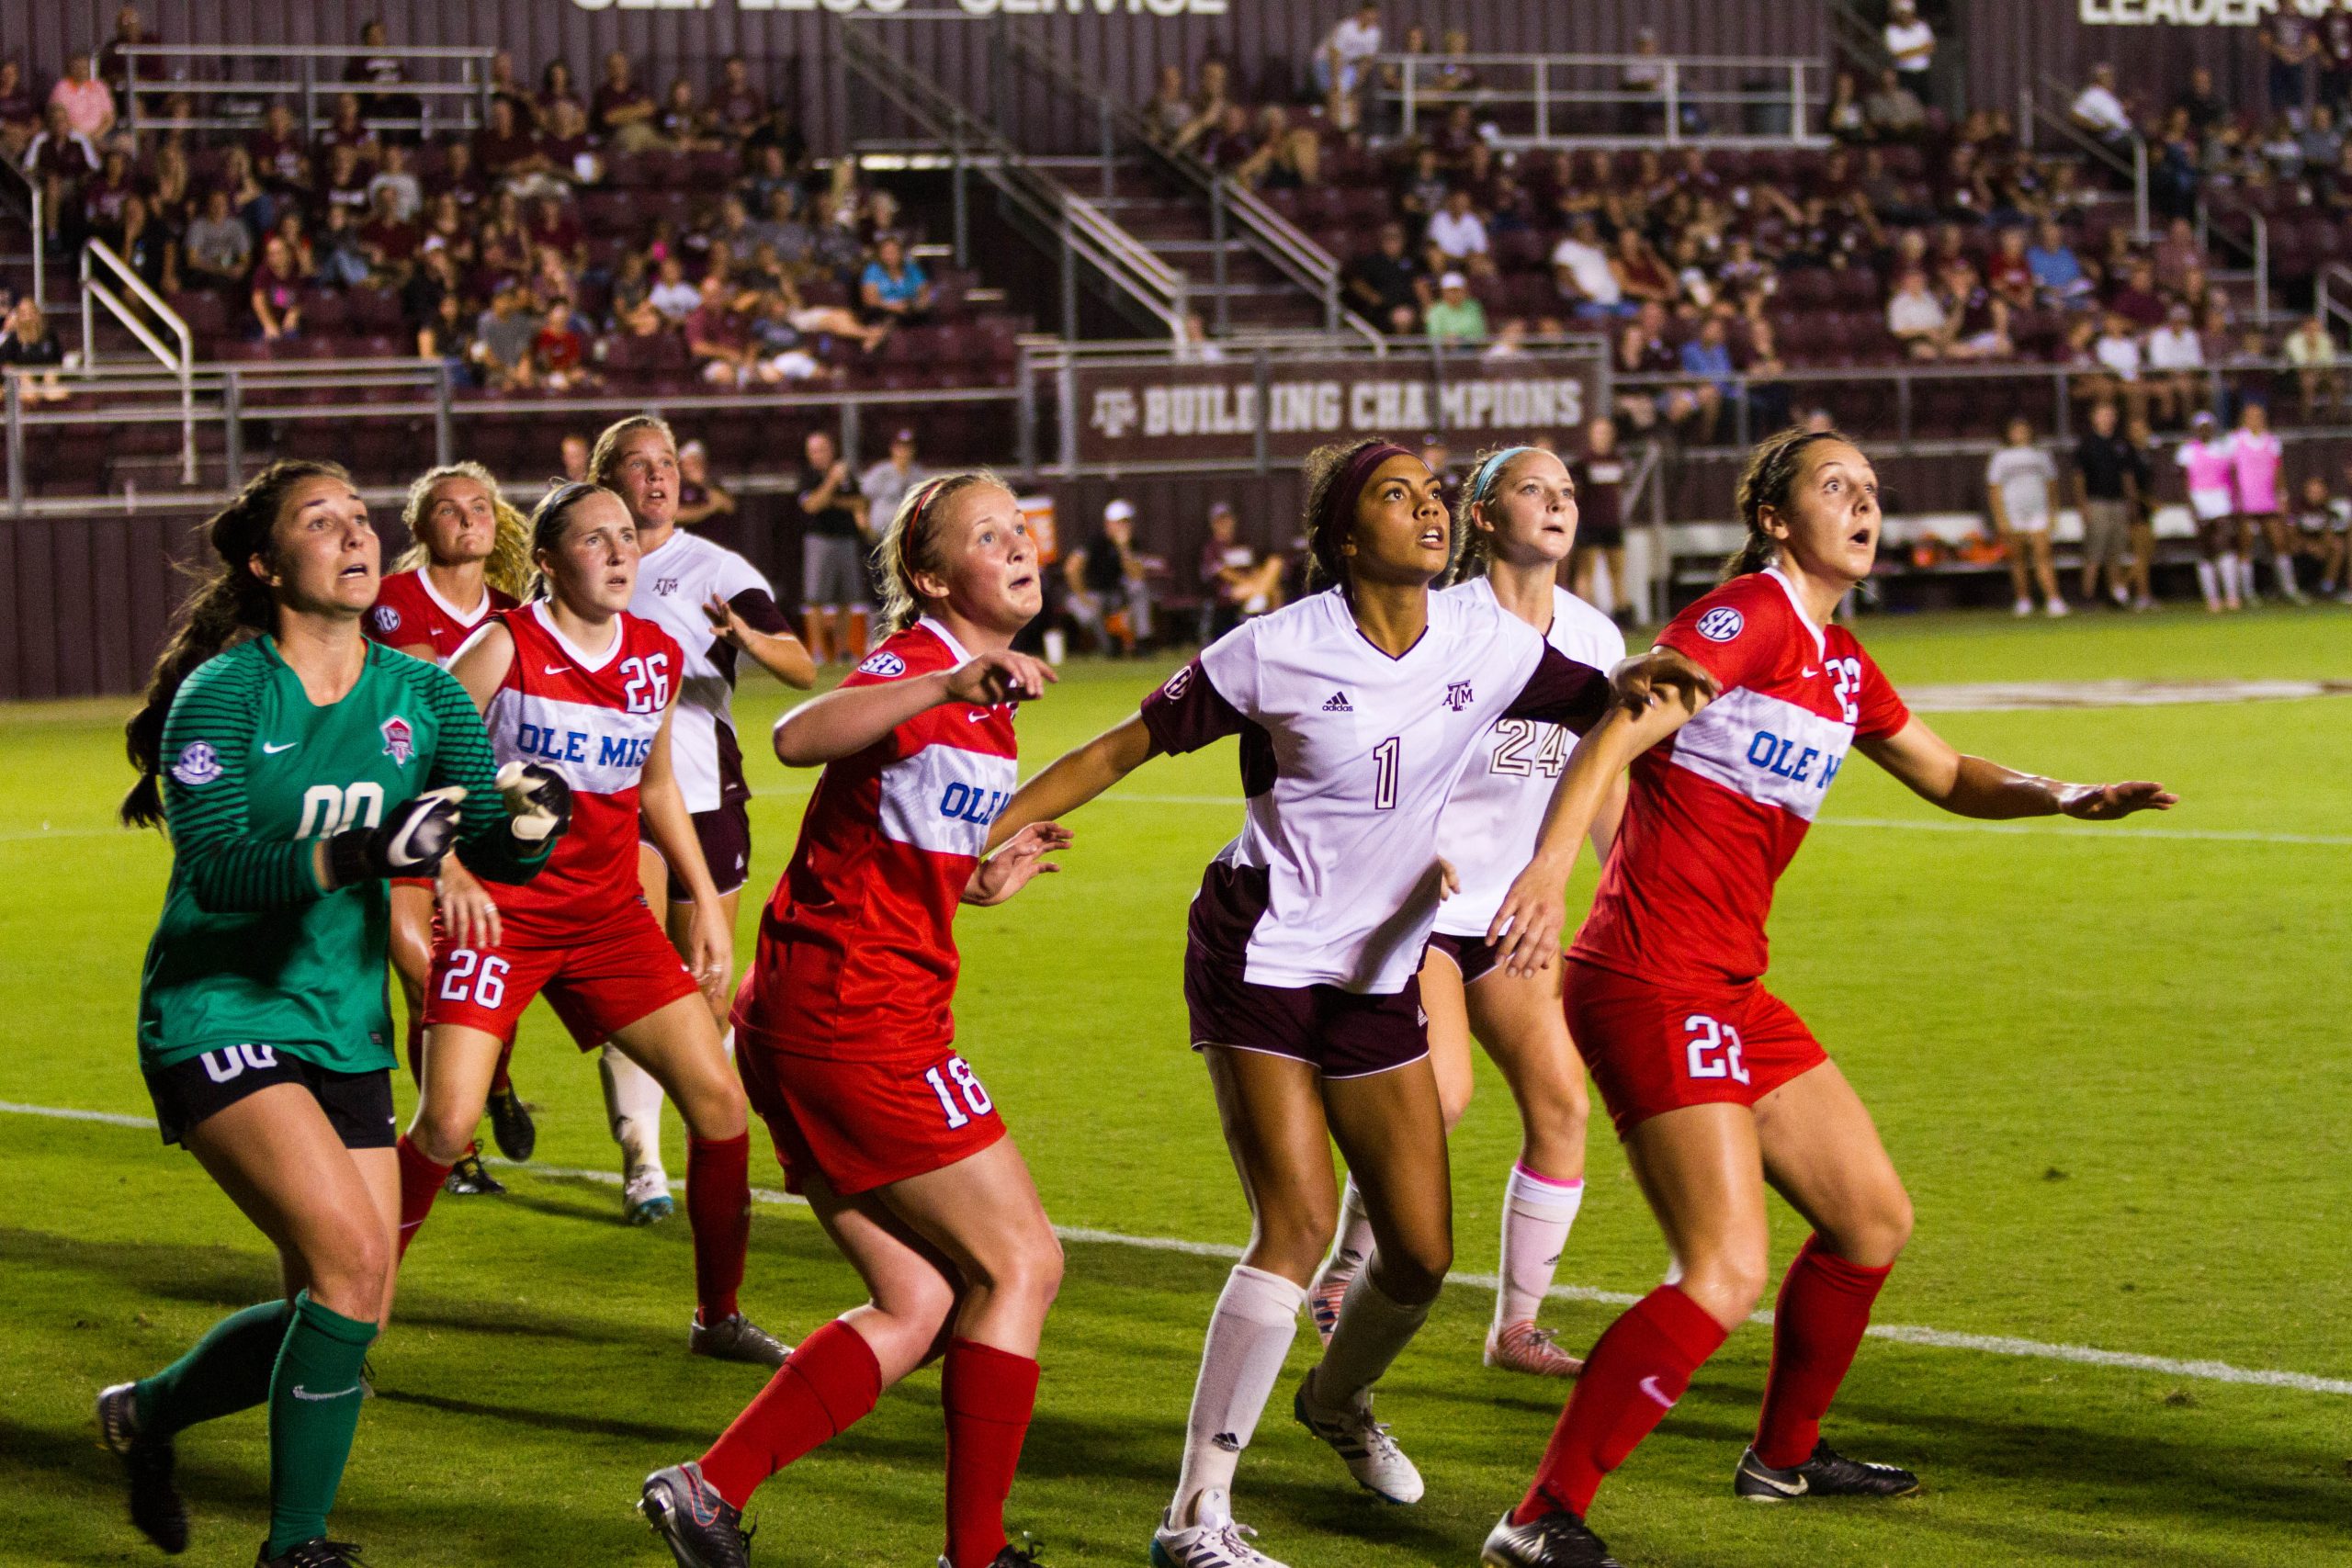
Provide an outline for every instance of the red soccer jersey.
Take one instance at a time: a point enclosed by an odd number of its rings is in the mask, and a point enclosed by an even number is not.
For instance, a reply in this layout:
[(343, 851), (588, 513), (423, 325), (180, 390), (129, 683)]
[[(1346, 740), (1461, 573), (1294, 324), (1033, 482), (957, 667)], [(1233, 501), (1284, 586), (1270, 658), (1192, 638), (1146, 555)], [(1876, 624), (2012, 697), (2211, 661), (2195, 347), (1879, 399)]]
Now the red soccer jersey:
[(1656, 639), (1705, 668), (1719, 683), (1719, 696), (1675, 734), (1634, 761), (1628, 807), (1589, 914), (1570, 952), (1577, 959), (1647, 980), (1721, 985), (1750, 982), (1768, 967), (1766, 925), (1775, 883), (1797, 850), (1855, 739), (1892, 735), (1909, 720), (1905, 705), (1858, 641), (1844, 626), (1815, 627), (1806, 619), (1788, 581), (1775, 570), (1740, 576), (1685, 609)]
[(641, 772), (676, 687), (682, 655), (675, 641), (653, 623), (623, 612), (611, 645), (595, 655), (571, 644), (555, 628), (544, 600), (499, 615), (514, 639), (514, 657), (484, 716), (497, 761), (539, 762), (562, 774), (572, 792), (571, 823), (547, 864), (528, 885), (501, 886), (496, 897), (509, 946), (543, 945), (591, 931), (642, 897), (638, 872), (639, 791)]
[[(865, 750), (828, 764), (819, 780), (790, 863), (763, 916), (756, 959), (737, 1015), (740, 1027), (768, 1048), (797, 1055), (868, 1058), (925, 1055), (953, 1039), (952, 998), (959, 965), (952, 921), (992, 825), (1017, 787), (1016, 741), (1011, 707), (948, 704), (921, 714)], [(970, 657), (937, 622), (927, 619), (885, 641), (843, 684), (867, 686), (954, 668)]]
[(389, 647), (407, 648), (429, 642), (435, 659), (445, 665), (465, 642), (485, 624), (490, 615), (517, 607), (517, 600), (485, 583), (483, 598), (469, 619), (439, 594), (421, 568), (388, 575), (383, 579), (376, 604), (362, 620), (368, 637)]

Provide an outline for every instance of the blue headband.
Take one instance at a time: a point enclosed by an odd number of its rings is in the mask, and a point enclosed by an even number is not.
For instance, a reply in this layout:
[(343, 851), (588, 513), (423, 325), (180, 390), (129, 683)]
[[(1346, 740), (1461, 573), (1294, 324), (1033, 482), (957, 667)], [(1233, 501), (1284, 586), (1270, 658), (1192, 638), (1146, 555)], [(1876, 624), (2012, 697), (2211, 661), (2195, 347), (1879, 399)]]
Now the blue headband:
[(1483, 502), (1504, 466), (1517, 456), (1539, 450), (1532, 446), (1520, 446), (1502, 449), (1489, 457), (1475, 471), (1467, 491), (1467, 500), (1474, 504)]

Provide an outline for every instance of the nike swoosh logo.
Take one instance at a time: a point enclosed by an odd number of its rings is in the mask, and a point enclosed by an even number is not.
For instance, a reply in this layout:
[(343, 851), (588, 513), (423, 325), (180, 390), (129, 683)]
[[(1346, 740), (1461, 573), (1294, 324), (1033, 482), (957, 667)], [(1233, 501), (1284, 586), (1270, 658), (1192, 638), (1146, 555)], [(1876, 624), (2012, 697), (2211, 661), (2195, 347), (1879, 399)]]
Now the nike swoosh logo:
[(311, 1393), (298, 1383), (290, 1391), (297, 1399), (313, 1402), (326, 1402), (361, 1393), (360, 1385), (355, 1384), (344, 1390), (322, 1393)]
[(551, 675), (566, 672), (570, 667), (562, 665), (548, 666), (543, 671), (543, 674)]
[(994, 709), (977, 709), (967, 714), (967, 722), (980, 722), (984, 721), (992, 716)]
[(1804, 678), (1814, 678), (1820, 673), (1820, 670), (1811, 667), (1804, 667), (1801, 671), (1801, 675)]
[(1805, 1495), (1809, 1490), (1809, 1482), (1802, 1476), (1792, 1483), (1783, 1483), (1751, 1467), (1747, 1473), (1753, 1479), (1760, 1482), (1784, 1495), (1798, 1496)]
[(275, 755), (298, 746), (300, 741), (274, 744), (263, 743), (261, 749), (264, 753)]
[(1670, 1410), (1677, 1401), (1669, 1397), (1657, 1386), (1658, 1379), (1653, 1375), (1643, 1379), (1638, 1385), (1639, 1392), (1657, 1402), (1663, 1407)]

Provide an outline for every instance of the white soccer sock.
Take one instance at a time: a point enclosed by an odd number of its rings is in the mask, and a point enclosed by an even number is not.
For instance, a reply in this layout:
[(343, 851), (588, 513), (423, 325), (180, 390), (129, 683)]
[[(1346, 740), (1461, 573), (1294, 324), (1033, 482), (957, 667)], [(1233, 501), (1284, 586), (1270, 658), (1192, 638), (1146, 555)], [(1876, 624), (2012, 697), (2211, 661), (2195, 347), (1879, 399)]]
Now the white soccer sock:
[(2251, 589), (2251, 571), (2234, 552), (2226, 552), (2221, 557), (2218, 565), (2224, 599), (2243, 599), (2248, 596)]
[(2209, 609), (2218, 608), (2222, 602), (2217, 562), (2201, 558), (2196, 564), (2196, 572), (2203, 598)]
[(1516, 1163), (1507, 1181), (1501, 1224), (1500, 1277), (1493, 1328), (1498, 1333), (1512, 1325), (1534, 1320), (1551, 1285), (1586, 1190), (1581, 1178), (1566, 1183), (1544, 1177)]
[(1309, 1397), (1316, 1404), (1329, 1410), (1344, 1409), (1380, 1378), (1426, 1322), (1432, 1302), (1409, 1306), (1394, 1301), (1379, 1289), (1367, 1268), (1349, 1285), (1325, 1359), (1310, 1375)]
[(1317, 1272), (1311, 1289), (1318, 1290), (1330, 1281), (1350, 1281), (1356, 1278), (1375, 1249), (1373, 1234), (1362, 1193), (1351, 1176), (1344, 1184), (1340, 1216), (1330, 1252)]
[(2290, 555), (2283, 553), (2274, 555), (2274, 569), (2278, 576), (2279, 593), (2291, 598), (2299, 592), (2294, 559)]
[(611, 1134), (623, 1151), (625, 1172), (645, 1166), (662, 1168), (661, 1139), (663, 1094), (659, 1082), (609, 1042), (601, 1048), (599, 1058), (600, 1076)]
[(1188, 1420), (1184, 1457), (1170, 1516), (1182, 1524), (1195, 1496), (1208, 1489), (1230, 1490), (1240, 1450), (1248, 1446), (1280, 1373), (1297, 1328), (1297, 1315), (1307, 1296), (1304, 1289), (1282, 1276), (1239, 1264), (1231, 1270), (1209, 1326)]

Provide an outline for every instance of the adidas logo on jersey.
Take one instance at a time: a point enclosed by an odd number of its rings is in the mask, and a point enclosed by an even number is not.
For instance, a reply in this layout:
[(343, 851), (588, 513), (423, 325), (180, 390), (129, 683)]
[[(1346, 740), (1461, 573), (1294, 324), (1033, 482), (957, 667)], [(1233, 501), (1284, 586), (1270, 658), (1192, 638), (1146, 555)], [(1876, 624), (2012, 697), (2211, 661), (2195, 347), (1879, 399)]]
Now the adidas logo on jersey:
[(1322, 711), (1329, 713), (1346, 713), (1353, 711), (1345, 693), (1341, 691), (1334, 693), (1322, 706)]

